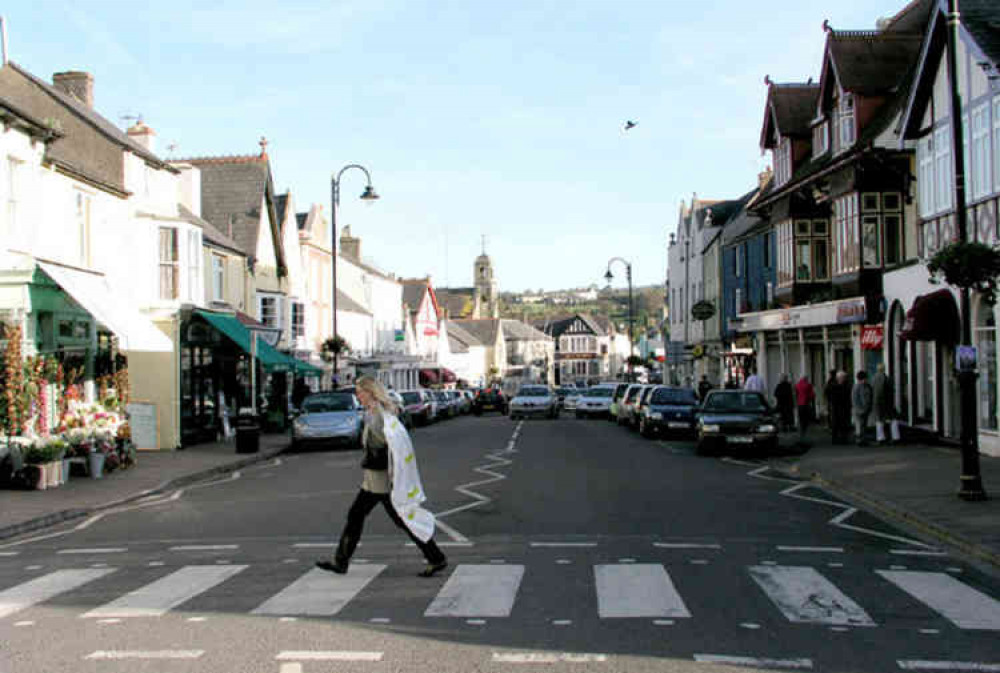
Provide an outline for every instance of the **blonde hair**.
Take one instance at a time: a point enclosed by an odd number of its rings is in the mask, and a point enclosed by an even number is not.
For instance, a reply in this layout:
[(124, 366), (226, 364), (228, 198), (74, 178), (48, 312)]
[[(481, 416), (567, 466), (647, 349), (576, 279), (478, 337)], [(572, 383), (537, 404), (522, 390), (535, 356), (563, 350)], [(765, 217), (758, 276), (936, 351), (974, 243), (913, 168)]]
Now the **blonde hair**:
[(399, 413), (399, 409), (396, 403), (389, 395), (383, 384), (373, 377), (365, 375), (356, 380), (355, 386), (357, 390), (362, 390), (372, 397), (378, 405), (386, 412), (390, 414), (395, 415)]

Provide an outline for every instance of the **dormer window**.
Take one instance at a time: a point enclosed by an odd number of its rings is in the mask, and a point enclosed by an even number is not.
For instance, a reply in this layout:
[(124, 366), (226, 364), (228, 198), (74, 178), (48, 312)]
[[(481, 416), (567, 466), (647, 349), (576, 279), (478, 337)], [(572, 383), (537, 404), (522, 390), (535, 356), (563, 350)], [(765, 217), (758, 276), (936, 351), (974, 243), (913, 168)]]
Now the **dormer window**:
[(792, 167), (791, 142), (788, 137), (782, 137), (775, 151), (775, 161), (776, 171), (775, 175), (776, 185), (780, 186), (788, 182), (791, 177)]
[(838, 104), (839, 130), (839, 147), (843, 150), (853, 145), (856, 139), (855, 128), (855, 123), (854, 102), (853, 95), (845, 92), (841, 97)]
[(813, 138), (812, 143), (813, 157), (819, 157), (827, 153), (829, 149), (829, 122), (825, 120), (813, 127)]

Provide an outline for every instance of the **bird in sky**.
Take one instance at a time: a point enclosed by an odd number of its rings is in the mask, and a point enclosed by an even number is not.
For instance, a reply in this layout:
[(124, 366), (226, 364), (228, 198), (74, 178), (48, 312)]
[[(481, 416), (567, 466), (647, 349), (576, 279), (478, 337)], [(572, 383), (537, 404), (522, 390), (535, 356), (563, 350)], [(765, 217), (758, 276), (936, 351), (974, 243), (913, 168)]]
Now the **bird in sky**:
[(631, 120), (627, 120), (624, 126), (624, 130), (627, 131), (633, 128), (638, 125), (638, 122), (635, 122)]

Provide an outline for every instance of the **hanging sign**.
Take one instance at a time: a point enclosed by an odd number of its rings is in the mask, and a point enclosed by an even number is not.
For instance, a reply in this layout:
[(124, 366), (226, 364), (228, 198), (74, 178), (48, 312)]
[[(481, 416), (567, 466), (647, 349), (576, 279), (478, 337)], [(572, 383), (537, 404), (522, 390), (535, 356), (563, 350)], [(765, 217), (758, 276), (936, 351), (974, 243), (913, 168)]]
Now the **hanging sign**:
[(880, 350), (883, 348), (884, 336), (884, 330), (883, 325), (866, 325), (862, 326), (861, 337), (861, 348), (864, 350)]
[(703, 300), (694, 304), (691, 308), (692, 318), (703, 321), (712, 318), (715, 314), (715, 307), (713, 303), (709, 301)]

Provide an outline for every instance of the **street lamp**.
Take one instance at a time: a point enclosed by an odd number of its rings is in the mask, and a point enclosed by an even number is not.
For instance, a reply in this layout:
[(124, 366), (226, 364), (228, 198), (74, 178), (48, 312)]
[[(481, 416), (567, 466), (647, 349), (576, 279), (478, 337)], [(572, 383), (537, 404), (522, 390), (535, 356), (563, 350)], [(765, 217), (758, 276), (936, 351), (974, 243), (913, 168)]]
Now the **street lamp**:
[(371, 202), (379, 198), (372, 185), (370, 175), (367, 169), (358, 164), (350, 164), (345, 166), (338, 172), (331, 177), (332, 206), (331, 213), (332, 261), (332, 321), (334, 345), (333, 354), (333, 384), (338, 386), (340, 345), (337, 341), (338, 334), (337, 321), (337, 235), (336, 216), (340, 198), (340, 184), (343, 173), (349, 169), (360, 169), (365, 175), (367, 184), (359, 199)]
[(629, 346), (629, 354), (627, 362), (628, 366), (628, 382), (634, 382), (634, 367), (632, 358), (633, 354), (633, 311), (632, 288), (632, 267), (631, 263), (619, 257), (613, 257), (608, 262), (608, 266), (605, 278), (609, 286), (614, 278), (611, 269), (612, 264), (617, 261), (621, 263), (625, 266), (628, 285), (628, 324)]

